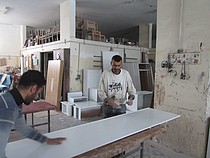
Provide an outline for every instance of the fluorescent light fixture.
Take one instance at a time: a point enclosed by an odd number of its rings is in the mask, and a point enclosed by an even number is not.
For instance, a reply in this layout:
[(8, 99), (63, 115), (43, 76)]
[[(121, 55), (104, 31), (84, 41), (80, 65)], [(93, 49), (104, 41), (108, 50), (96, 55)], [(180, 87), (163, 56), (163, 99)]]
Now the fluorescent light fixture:
[(5, 14), (8, 10), (9, 8), (5, 6), (6, 7), (2, 7), (0, 10), (0, 14)]

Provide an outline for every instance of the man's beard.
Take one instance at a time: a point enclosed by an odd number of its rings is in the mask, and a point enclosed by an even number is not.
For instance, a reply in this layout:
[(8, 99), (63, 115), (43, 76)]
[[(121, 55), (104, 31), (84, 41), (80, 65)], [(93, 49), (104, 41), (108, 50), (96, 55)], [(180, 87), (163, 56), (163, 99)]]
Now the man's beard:
[(28, 97), (28, 99), (27, 97), (24, 101), (24, 104), (28, 105), (34, 101), (32, 99)]
[(32, 103), (35, 98), (36, 94), (31, 94), (33, 95), (27, 96), (24, 100), (24, 104), (29, 105), (31, 103)]
[(120, 74), (121, 70), (122, 69), (112, 69), (112, 72), (115, 74)]

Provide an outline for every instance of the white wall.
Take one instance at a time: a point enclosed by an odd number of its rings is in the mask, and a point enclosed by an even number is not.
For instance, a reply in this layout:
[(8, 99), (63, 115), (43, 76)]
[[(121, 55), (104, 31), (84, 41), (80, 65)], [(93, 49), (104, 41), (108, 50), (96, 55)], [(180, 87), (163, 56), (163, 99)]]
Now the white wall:
[(20, 26), (16, 25), (0, 24), (0, 58), (7, 58), (7, 65), (12, 66), (18, 66), (19, 64), (19, 60), (21, 44), (20, 35)]
[[(162, 135), (159, 139), (161, 144), (168, 148), (173, 149), (170, 151), (177, 151), (182, 154), (196, 158), (204, 158), (206, 150), (207, 126), (208, 125), (207, 121), (209, 114), (209, 104), (207, 98), (209, 98), (209, 81), (210, 37), (210, 33), (209, 29), (210, 23), (209, 19), (210, 13), (209, 7), (210, 5), (210, 0), (183, 0), (183, 5), (181, 0), (158, 0), (158, 7), (157, 43), (156, 52), (156, 72), (155, 95), (154, 104), (155, 108), (176, 113), (181, 115), (181, 118), (168, 124), (167, 133)], [(173, 65), (173, 73), (167, 73), (166, 69), (161, 67), (161, 62), (167, 60), (168, 53), (175, 53), (180, 48), (187, 52), (192, 52), (199, 51), (199, 46), (202, 41), (203, 45), (202, 50), (200, 53), (201, 58), (200, 60), (200, 64), (196, 65), (186, 65), (186, 73), (191, 77), (186, 80), (181, 80), (180, 77), (181, 65)], [(176, 70), (177, 75), (174, 74)]]

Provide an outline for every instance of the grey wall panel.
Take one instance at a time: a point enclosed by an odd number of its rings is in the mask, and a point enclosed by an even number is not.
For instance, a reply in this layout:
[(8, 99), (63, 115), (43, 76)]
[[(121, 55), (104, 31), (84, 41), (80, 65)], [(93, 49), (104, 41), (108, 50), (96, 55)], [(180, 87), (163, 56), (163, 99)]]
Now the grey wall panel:
[(139, 70), (139, 63), (123, 63), (123, 68), (127, 70), (129, 72), (132, 79), (134, 85), (137, 91), (141, 91), (141, 82)]

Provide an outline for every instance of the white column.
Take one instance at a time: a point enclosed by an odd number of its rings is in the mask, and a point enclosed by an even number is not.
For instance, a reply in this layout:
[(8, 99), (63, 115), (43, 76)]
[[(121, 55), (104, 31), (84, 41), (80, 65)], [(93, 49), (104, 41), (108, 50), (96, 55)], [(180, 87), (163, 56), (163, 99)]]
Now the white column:
[(20, 59), (21, 57), (21, 76), (24, 72), (24, 55), (21, 55)]
[(26, 40), (26, 25), (21, 25), (20, 28), (20, 48), (23, 48), (24, 44)]
[(69, 38), (75, 38), (75, 23), (76, 7), (76, 1), (74, 0), (69, 0), (60, 4), (60, 29), (61, 37), (61, 41), (67, 41), (71, 39)]
[(147, 39), (149, 40), (148, 43), (148, 48), (152, 48), (152, 23), (149, 23), (148, 25), (149, 29), (148, 27), (149, 31), (148, 34), (149, 38)]
[(144, 47), (148, 48), (149, 44), (148, 41), (149, 43), (149, 32), (148, 25), (146, 24), (143, 24), (139, 25), (139, 45), (140, 47)]
[(76, 17), (76, 0), (70, 0), (70, 38), (75, 38), (76, 34), (76, 28), (75, 30), (76, 24), (75, 26), (76, 20), (75, 21)]

